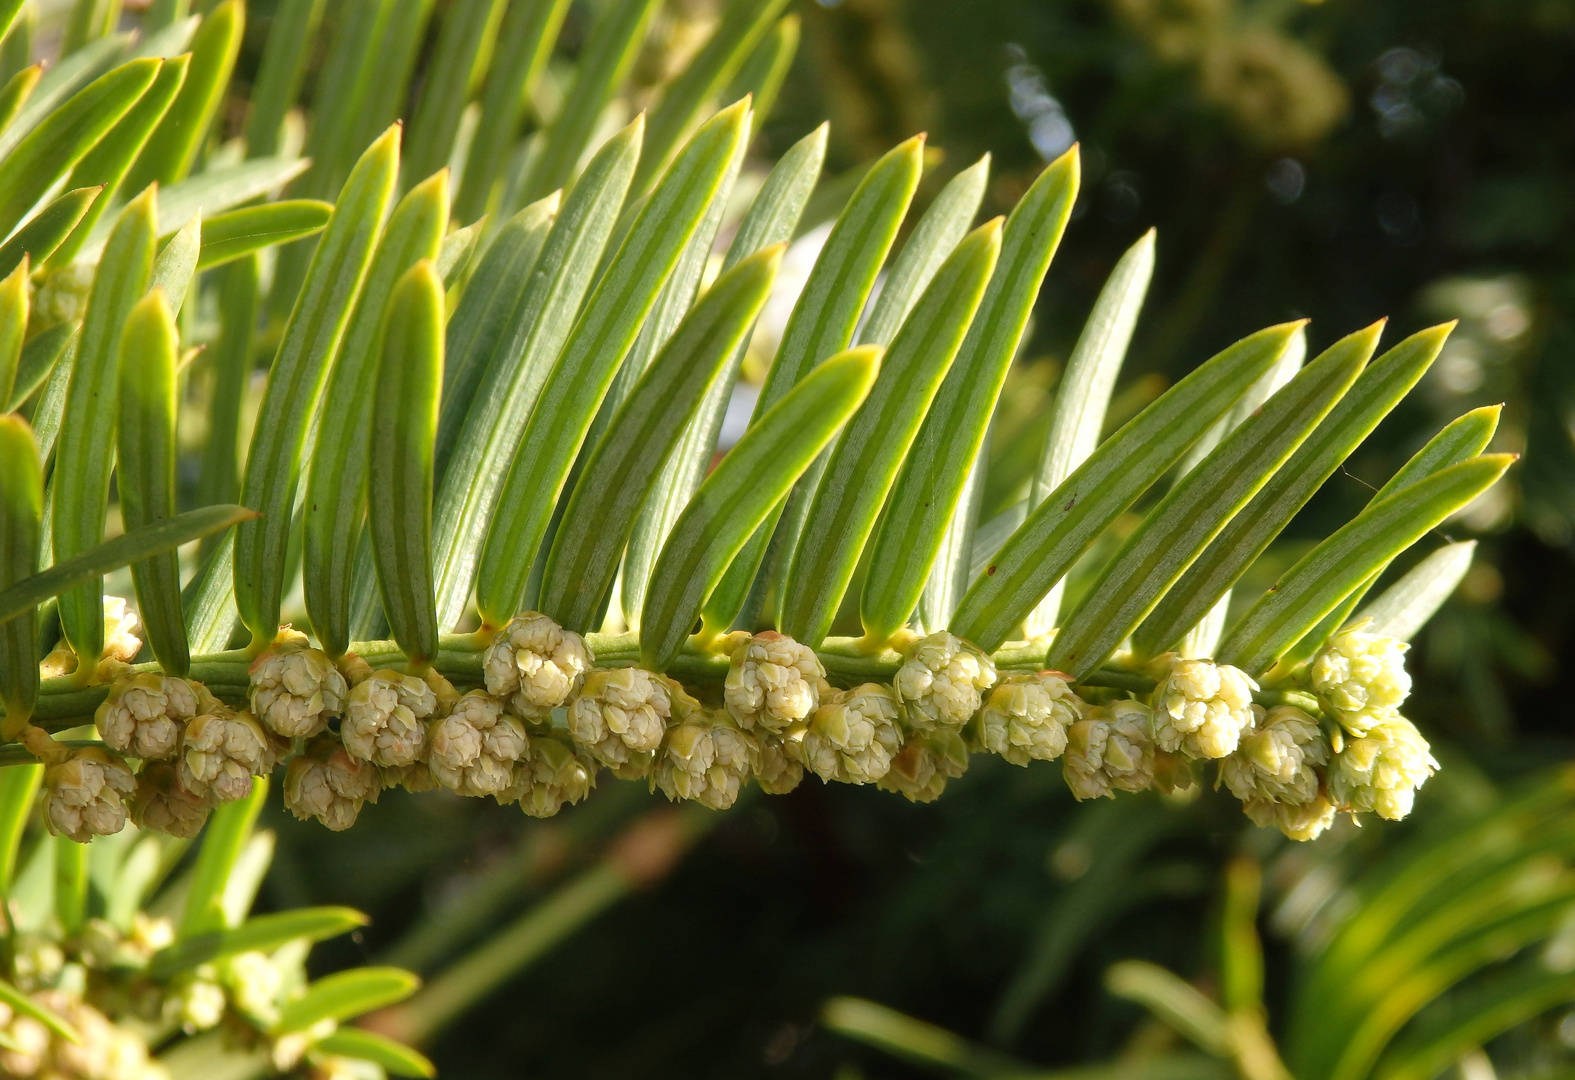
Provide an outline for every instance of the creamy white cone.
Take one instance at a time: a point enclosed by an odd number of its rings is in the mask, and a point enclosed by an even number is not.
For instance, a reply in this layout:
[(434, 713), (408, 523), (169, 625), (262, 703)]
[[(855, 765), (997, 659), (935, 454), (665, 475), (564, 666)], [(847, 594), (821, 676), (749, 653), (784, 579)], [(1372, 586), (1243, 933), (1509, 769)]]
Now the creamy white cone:
[(139, 828), (150, 829), (185, 839), (194, 839), (205, 823), (214, 804), (208, 796), (192, 792), (181, 780), (178, 768), (164, 761), (146, 764), (136, 776), (136, 789), (130, 798), (128, 806), (131, 819)]
[(825, 678), (824, 668), (813, 650), (790, 637), (774, 631), (764, 631), (742, 640), (733, 650), (724, 688), (724, 702), (728, 712), (743, 730), (750, 731), (761, 730), (779, 735), (805, 721), (818, 705)]
[(127, 817), (126, 801), (136, 789), (136, 781), (128, 766), (110, 753), (95, 746), (77, 749), (69, 759), (46, 770), (44, 784), (44, 820), (51, 833), (65, 836), (79, 843), (86, 843), (95, 836), (116, 834), (124, 827)]
[(1266, 711), (1254, 705), (1255, 723), (1243, 734), (1238, 750), (1221, 762), (1221, 778), (1232, 793), (1243, 802), (1274, 802), (1297, 805), (1309, 803), (1319, 796), (1320, 784), (1319, 769), (1328, 763), (1332, 751), (1317, 722), (1305, 712), (1292, 706), (1279, 706)]
[(353, 825), (364, 802), (375, 802), (382, 789), (382, 778), (377, 767), (369, 762), (349, 755), (336, 737), (321, 736), (309, 743), (304, 751), (291, 759), (287, 768), (284, 786), (284, 804), (300, 820), (314, 818), (333, 831), (343, 831)]
[(1396, 716), (1371, 727), (1365, 737), (1346, 739), (1341, 751), (1334, 756), (1328, 771), (1329, 796), (1338, 809), (1354, 812), (1373, 812), (1386, 819), (1399, 820), (1408, 815), (1412, 807), (1415, 793), (1438, 768), (1428, 743), (1409, 720)]
[(403, 767), (421, 760), (426, 748), (428, 722), (439, 714), (439, 698), (433, 687), (423, 678), (382, 669), (358, 683), (348, 694), (341, 734), (345, 749), (351, 754), (380, 766)]
[(342, 716), (349, 687), (344, 677), (325, 653), (306, 645), (304, 636), (292, 632), (254, 660), (251, 666), (248, 694), (252, 714), (267, 728), (283, 738), (308, 738), (323, 732), (330, 719)]
[(899, 724), (901, 711), (895, 694), (889, 687), (868, 682), (848, 691), (834, 693), (815, 713), (797, 745), (804, 765), (823, 780), (857, 784), (877, 783), (891, 769), (893, 757), (901, 750), (903, 739)]
[(1072, 691), (1069, 678), (1060, 672), (1043, 671), (1038, 673), (1009, 675), (1001, 679), (987, 695), (978, 714), (978, 739), (983, 746), (1015, 765), (1025, 766), (1032, 760), (1054, 760), (1064, 752), (1067, 744), (1067, 728), (1081, 717), (1089, 706)]
[(125, 675), (116, 680), (95, 714), (95, 725), (106, 746), (130, 757), (146, 760), (165, 759), (175, 754), (184, 726), (198, 713), (198, 695), (193, 685), (186, 680), (149, 672)]
[(275, 747), (262, 727), (249, 712), (232, 710), (205, 693), (202, 710), (187, 726), (179, 756), (179, 769), (182, 782), (192, 792), (221, 803), (239, 800), (251, 794), (254, 777), (269, 775), (277, 763)]
[(908, 726), (916, 731), (961, 730), (981, 707), (983, 693), (996, 682), (997, 674), (993, 663), (988, 656), (974, 646), (944, 631), (917, 640), (910, 648), (893, 681), (893, 689), (906, 711)]
[(629, 767), (627, 775), (643, 775), (664, 737), (673, 706), (673, 685), (661, 676), (633, 667), (592, 670), (567, 711), (567, 729), (576, 743), (599, 762), (613, 768)]
[(530, 738), (527, 754), (515, 765), (512, 783), (508, 788), (494, 796), (499, 803), (517, 802), (526, 815), (539, 818), (553, 817), (562, 807), (582, 801), (594, 786), (596, 764), (580, 753), (569, 740), (554, 733), (541, 733)]
[(689, 707), (682, 709), (682, 718), (671, 726), (656, 758), (653, 774), (654, 784), (671, 800), (691, 800), (715, 810), (724, 810), (732, 806), (751, 774), (751, 761), (759, 752), (754, 740), (726, 714), (714, 714), (700, 707), (690, 699)]
[(517, 715), (528, 720), (545, 720), (552, 710), (567, 703), (591, 667), (594, 658), (581, 635), (564, 629), (551, 618), (536, 612), (525, 612), (509, 622), (496, 636), (483, 655), (483, 672), (488, 692), (507, 701), (508, 706)]
[(1077, 800), (1113, 796), (1114, 790), (1137, 791), (1148, 789), (1154, 782), (1155, 758), (1151, 732), (1152, 716), (1148, 707), (1137, 701), (1117, 700), (1108, 705), (1095, 707), (1068, 729), (1068, 741), (1063, 760), (1063, 776)]
[(1153, 695), (1153, 739), (1160, 749), (1198, 759), (1216, 759), (1225, 757), (1236, 749), (1242, 732), (1252, 724), (1252, 694), (1259, 686), (1240, 669), (1206, 660), (1175, 657)]
[(1411, 690), (1411, 679), (1404, 666), (1404, 658), (1409, 645), (1390, 637), (1366, 633), (1366, 620), (1335, 635), (1315, 656), (1307, 670), (1312, 687), (1348, 732), (1356, 736), (1364, 736), (1376, 725), (1393, 718)]
[(436, 782), (460, 794), (472, 796), (490, 796), (507, 789), (512, 782), (516, 763), (526, 755), (530, 744), (523, 725), (516, 717), (505, 715), (501, 701), (486, 691), (472, 690), (461, 697), (448, 716), (433, 724), (429, 733), (427, 764)]
[(890, 768), (876, 782), (880, 789), (900, 793), (912, 802), (925, 803), (932, 802), (942, 794), (948, 780), (963, 775), (968, 765), (968, 751), (960, 734), (954, 730), (941, 729), (928, 732), (905, 732), (903, 747), (892, 757)]

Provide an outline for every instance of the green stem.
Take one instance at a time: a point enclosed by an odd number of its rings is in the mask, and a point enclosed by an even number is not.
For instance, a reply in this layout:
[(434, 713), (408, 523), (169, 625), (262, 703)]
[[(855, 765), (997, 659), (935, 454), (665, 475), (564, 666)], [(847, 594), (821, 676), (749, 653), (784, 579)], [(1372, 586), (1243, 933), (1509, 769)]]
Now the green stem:
[[(18, 742), (0, 746), (0, 768), (13, 765), (36, 764), (39, 759), (24, 745)], [(58, 740), (60, 745), (73, 749), (103, 745), (97, 740)]]
[[(831, 637), (816, 651), (832, 683), (850, 686), (865, 682), (890, 682), (904, 658), (890, 647), (871, 654), (860, 637)], [(64, 730), (90, 721), (109, 691), (107, 685), (83, 686), (70, 675), (43, 680), (33, 722), (49, 731)], [(190, 673), (221, 700), (236, 706), (245, 704), (251, 656), (245, 649), (193, 656)], [(483, 680), (482, 655), (487, 641), (475, 634), (442, 635), (431, 667), (461, 688), (480, 685)], [(727, 677), (729, 658), (693, 637), (666, 673), (684, 684), (719, 684)], [(585, 637), (599, 667), (637, 666), (641, 654), (636, 633), (591, 634)], [(1040, 671), (1045, 665), (1045, 642), (1009, 642), (991, 656), (997, 669), (1004, 672)], [(1090, 674), (1077, 685), (1125, 691), (1142, 696), (1153, 692), (1155, 680), (1136, 672), (1106, 667)], [(351, 650), (375, 668), (406, 669), (408, 660), (395, 641), (381, 640), (352, 643)], [(1254, 700), (1265, 706), (1293, 705), (1317, 717), (1322, 710), (1313, 696), (1293, 689), (1267, 689), (1254, 693)], [(159, 672), (156, 662), (131, 666), (133, 672)], [(0, 765), (12, 762), (0, 755)]]

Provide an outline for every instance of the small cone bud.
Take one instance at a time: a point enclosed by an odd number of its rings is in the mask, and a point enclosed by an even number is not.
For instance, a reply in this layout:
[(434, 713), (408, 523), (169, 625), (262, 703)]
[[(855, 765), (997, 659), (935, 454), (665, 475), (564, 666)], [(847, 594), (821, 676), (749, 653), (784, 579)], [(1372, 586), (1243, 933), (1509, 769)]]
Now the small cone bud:
[(1397, 715), (1391, 719), (1373, 725), (1365, 737), (1346, 739), (1343, 749), (1333, 757), (1328, 774), (1329, 797), (1338, 809), (1353, 812), (1371, 811), (1388, 820), (1400, 820), (1410, 813), (1416, 791), (1438, 768), (1428, 743), (1409, 721)]
[(645, 775), (656, 751), (661, 744), (672, 709), (672, 686), (667, 679), (644, 670), (633, 668), (595, 669), (586, 676), (578, 695), (568, 707), (567, 728), (576, 743), (598, 761), (628, 778)]
[(43, 985), (52, 985), (58, 981), (66, 961), (65, 955), (59, 944), (39, 932), (25, 932), (17, 935), (13, 951), (12, 968), (15, 983), (19, 988), (28, 989)]
[(21, 1078), (31, 1078), (37, 1076), (45, 1065), (51, 1047), (51, 1032), (42, 1023), (27, 1015), (14, 1015), (3, 1029), (10, 1045), (0, 1047), (0, 1075)]
[(489, 796), (507, 789), (512, 783), (515, 765), (527, 752), (530, 744), (523, 725), (518, 719), (504, 714), (502, 701), (485, 691), (473, 690), (461, 697), (448, 716), (436, 722), (430, 730), (427, 763), (436, 782), (462, 795)]
[(715, 810), (725, 810), (732, 806), (750, 776), (751, 760), (759, 751), (753, 739), (726, 713), (712, 713), (686, 694), (674, 693), (674, 720), (656, 757), (653, 774), (654, 784), (671, 800), (691, 800)]
[(375, 802), (382, 789), (382, 779), (376, 766), (348, 754), (337, 738), (326, 735), (317, 738), (289, 762), (284, 785), (285, 804), (298, 819), (316, 818), (332, 831), (343, 831), (353, 824), (363, 804), (368, 801)]
[(879, 781), (891, 769), (893, 758), (901, 748), (903, 739), (899, 724), (900, 710), (894, 690), (879, 684), (867, 683), (845, 692), (835, 692), (814, 714), (798, 745), (801, 758), (806, 766), (824, 781), (863, 784)]
[(813, 650), (789, 637), (771, 630), (744, 638), (733, 650), (724, 689), (724, 702), (728, 712), (744, 731), (762, 730), (778, 735), (805, 721), (818, 705), (825, 678), (824, 668)]
[(494, 796), (499, 803), (517, 802), (527, 815), (538, 818), (553, 817), (564, 805), (577, 803), (585, 798), (594, 785), (595, 763), (587, 759), (566, 739), (553, 732), (538, 734), (530, 738), (527, 753), (515, 766), (513, 781), (508, 788)]
[(344, 677), (324, 652), (307, 646), (305, 635), (286, 630), (271, 649), (258, 656), (251, 665), (248, 695), (253, 715), (269, 730), (285, 738), (309, 738), (323, 731), (331, 718), (342, 716), (348, 686)]
[(251, 795), (254, 777), (270, 774), (277, 763), (276, 748), (262, 727), (249, 712), (232, 710), (204, 691), (201, 712), (187, 726), (179, 757), (179, 771), (183, 785), (191, 792), (225, 804)]
[(1182, 791), (1190, 790), (1197, 783), (1200, 763), (1194, 759), (1157, 749), (1153, 750), (1154, 770), (1153, 789), (1162, 794), (1169, 795)]
[(1099, 797), (1113, 797), (1114, 790), (1139, 791), (1149, 788), (1154, 782), (1155, 758), (1150, 728), (1152, 717), (1148, 707), (1137, 701), (1117, 700), (1108, 705), (1091, 708), (1084, 718), (1070, 726), (1063, 764), (1063, 775), (1075, 798), (1083, 800)]
[(116, 680), (95, 714), (95, 725), (106, 746), (128, 756), (144, 760), (164, 759), (174, 755), (184, 727), (198, 712), (198, 698), (193, 685), (184, 679), (146, 672), (139, 674), (127, 674)]
[(1292, 804), (1255, 799), (1243, 803), (1244, 812), (1256, 825), (1279, 828), (1289, 839), (1300, 841), (1312, 840), (1323, 833), (1333, 822), (1337, 810), (1321, 793), (1304, 803)]
[(142, 647), (142, 641), (135, 633), (140, 621), (136, 612), (129, 610), (125, 599), (106, 595), (103, 599), (104, 625), (104, 649), (102, 658), (129, 664), (134, 662)]
[(221, 966), (221, 978), (234, 1009), (265, 1028), (277, 1020), (279, 1011), (278, 1002), (285, 985), (284, 973), (267, 954), (259, 951), (248, 951), (229, 957)]
[(769, 795), (784, 795), (796, 789), (802, 781), (805, 769), (799, 757), (797, 742), (802, 733), (794, 728), (780, 736), (763, 731), (755, 733), (754, 740), (756, 753), (751, 765), (753, 776), (760, 789)]
[(205, 965), (203, 969), (177, 977), (170, 989), (169, 995), (165, 1000), (165, 1013), (168, 1018), (177, 1022), (188, 1032), (206, 1031), (216, 1027), (223, 1018), (226, 1005), (226, 997), (223, 989), (210, 975), (211, 968)]
[[(123, 666), (134, 661), (142, 646), (142, 641), (134, 632), (139, 624), (137, 612), (128, 610), (125, 598), (105, 595), (103, 599), (104, 649), (100, 656), (91, 661), (96, 681), (112, 682), (124, 674)], [(40, 673), (45, 679), (75, 672), (79, 665), (79, 658), (63, 638), (40, 663)]]
[(45, 770), (44, 819), (51, 833), (65, 836), (79, 843), (87, 843), (93, 836), (117, 834), (124, 826), (128, 812), (124, 800), (136, 790), (135, 778), (123, 762), (106, 750), (95, 746), (78, 749), (66, 760)]
[(78, 995), (56, 988), (30, 994), (33, 1001), (63, 1018), (81, 1037), (77, 1043), (50, 1032), (31, 1017), (16, 1016), (5, 1032), (20, 1053), (8, 1050), (0, 1057), (0, 1075), (61, 1080), (167, 1080), (167, 1072), (149, 1056), (145, 1039), (131, 1030), (114, 1025), (102, 1012), (81, 1000)]
[(443, 786), (438, 781), (425, 761), (420, 761), (404, 766), (379, 768), (382, 791), (398, 787), (413, 794), (437, 790)]
[(1153, 739), (1159, 749), (1197, 759), (1215, 759), (1225, 757), (1237, 748), (1241, 732), (1252, 724), (1252, 692), (1259, 687), (1240, 669), (1206, 660), (1171, 657), (1168, 671), (1153, 694)]
[(1043, 671), (1038, 673), (1010, 675), (1000, 680), (988, 694), (978, 714), (978, 740), (984, 747), (1016, 765), (1025, 766), (1032, 760), (1054, 760), (1062, 754), (1067, 744), (1067, 728), (1079, 719), (1089, 706), (1071, 690), (1069, 677), (1059, 672)]
[(428, 722), (438, 714), (439, 699), (431, 685), (420, 677), (382, 669), (358, 684), (349, 692), (341, 734), (346, 750), (353, 755), (381, 766), (402, 767), (420, 760), (426, 748)]
[(101, 918), (89, 918), (83, 928), (79, 942), (82, 959), (91, 967), (106, 971), (145, 967), (154, 953), (174, 942), (174, 926), (166, 919), (151, 917), (140, 911), (133, 915), (131, 930), (124, 933), (115, 925)]
[(890, 769), (876, 782), (880, 789), (900, 793), (911, 802), (924, 803), (932, 802), (941, 795), (948, 780), (962, 775), (968, 767), (968, 751), (960, 734), (955, 730), (942, 729), (928, 732), (907, 732), (902, 748), (892, 757)]
[(208, 796), (193, 793), (181, 780), (178, 768), (166, 762), (154, 762), (146, 764), (136, 777), (136, 789), (129, 801), (130, 819), (140, 828), (153, 830), (184, 839), (195, 839), (207, 819), (214, 802)]
[(514, 619), (498, 633), (483, 655), (483, 670), (488, 693), (507, 699), (509, 708), (526, 720), (546, 720), (554, 709), (567, 703), (591, 667), (593, 657), (580, 634), (565, 630), (548, 616), (533, 612), (526, 612)]
[(996, 670), (990, 658), (971, 644), (943, 631), (917, 640), (911, 647), (893, 682), (895, 693), (906, 710), (909, 726), (918, 731), (961, 730), (980, 708), (983, 693), (996, 682)]
[(1364, 621), (1335, 635), (1315, 656), (1308, 669), (1311, 685), (1347, 731), (1354, 736), (1363, 737), (1376, 725), (1392, 719), (1411, 691), (1411, 679), (1404, 666), (1404, 657), (1409, 645), (1390, 637), (1366, 633)]
[(1320, 781), (1318, 770), (1329, 762), (1330, 747), (1317, 722), (1305, 712), (1292, 706), (1278, 706), (1265, 712), (1260, 706), (1254, 706), (1255, 723), (1243, 734), (1237, 751), (1221, 762), (1220, 777), (1232, 793), (1243, 802), (1270, 802), (1297, 805), (1307, 804), (1319, 797)]

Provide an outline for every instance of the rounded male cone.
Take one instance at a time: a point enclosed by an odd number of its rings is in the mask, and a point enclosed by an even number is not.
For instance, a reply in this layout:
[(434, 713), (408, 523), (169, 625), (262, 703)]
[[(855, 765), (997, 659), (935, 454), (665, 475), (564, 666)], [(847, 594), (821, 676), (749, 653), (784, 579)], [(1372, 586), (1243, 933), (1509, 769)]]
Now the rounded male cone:
[(486, 688), (492, 695), (507, 699), (508, 706), (522, 718), (535, 721), (548, 719), (553, 709), (568, 703), (595, 659), (581, 635), (564, 629), (551, 618), (530, 610), (511, 620), (494, 638), (483, 654), (483, 669)]
[(236, 1011), (263, 1027), (273, 1024), (279, 1017), (278, 999), (286, 988), (286, 974), (266, 952), (251, 950), (230, 956), (219, 964), (219, 972), (231, 1002)]
[(300, 820), (315, 818), (332, 831), (342, 831), (352, 826), (362, 806), (367, 801), (375, 802), (382, 789), (382, 779), (377, 767), (369, 762), (349, 755), (338, 739), (332, 736), (319, 736), (289, 762), (284, 783), (285, 806)]
[(890, 769), (875, 782), (880, 789), (900, 793), (911, 802), (922, 803), (932, 802), (941, 795), (949, 779), (961, 776), (968, 767), (968, 750), (959, 732), (944, 729), (930, 732), (907, 732), (902, 748), (892, 757)]
[(531, 736), (526, 754), (515, 764), (512, 783), (493, 797), (501, 804), (517, 802), (526, 815), (538, 818), (555, 816), (563, 806), (578, 803), (586, 797), (594, 786), (595, 763), (582, 756), (572, 743), (554, 731)]
[(1113, 797), (1114, 790), (1137, 791), (1148, 789), (1154, 783), (1155, 757), (1150, 727), (1152, 720), (1150, 709), (1138, 701), (1119, 700), (1089, 710), (1084, 718), (1069, 726), (1067, 747), (1063, 759), (1063, 777), (1078, 801), (1100, 797)]
[(805, 721), (818, 705), (825, 680), (825, 669), (813, 650), (788, 636), (774, 631), (766, 631), (743, 638), (733, 649), (724, 688), (724, 703), (728, 712), (742, 729), (749, 731), (762, 730), (778, 735)]
[(803, 779), (805, 771), (798, 742), (803, 733), (801, 729), (791, 729), (779, 736), (761, 730), (752, 736), (756, 754), (751, 763), (752, 776), (762, 791), (771, 795), (787, 794), (797, 788)]
[(85, 844), (93, 837), (118, 833), (125, 825), (127, 814), (126, 800), (136, 789), (136, 778), (121, 760), (99, 746), (79, 748), (64, 762), (49, 767), (45, 773), (44, 819), (49, 832)]
[(50, 1030), (37, 1020), (25, 1014), (19, 1014), (6, 1005), (0, 1003), (0, 1031), (6, 1038), (0, 1045), (0, 1077), (32, 1078), (42, 1070), (49, 1053), (52, 1039)]
[(1365, 736), (1372, 727), (1393, 717), (1410, 692), (1411, 679), (1403, 664), (1408, 645), (1391, 637), (1365, 632), (1370, 620), (1363, 621), (1334, 635), (1314, 657), (1307, 670), (1311, 686), (1335, 714), (1342, 726), (1353, 736)]
[(145, 760), (165, 759), (175, 754), (184, 726), (198, 712), (198, 697), (194, 686), (185, 679), (144, 672), (123, 675), (113, 683), (107, 696), (95, 712), (95, 725), (105, 745), (130, 757)]
[(882, 684), (866, 683), (848, 691), (834, 693), (814, 714), (798, 743), (798, 751), (806, 767), (824, 781), (863, 784), (877, 782), (891, 769), (893, 758), (902, 748), (903, 738), (899, 724), (900, 708), (894, 691)]
[(1388, 820), (1400, 820), (1410, 813), (1416, 792), (1438, 767), (1427, 742), (1413, 724), (1398, 715), (1391, 719), (1374, 725), (1365, 737), (1346, 739), (1341, 751), (1334, 756), (1328, 770), (1329, 796), (1339, 810), (1358, 812), (1371, 811)]
[(677, 720), (670, 728), (654, 763), (653, 782), (671, 800), (691, 800), (715, 810), (725, 810), (732, 806), (751, 774), (751, 760), (759, 753), (753, 739), (726, 713), (711, 713), (685, 694), (675, 705)]
[(906, 711), (908, 726), (916, 731), (961, 730), (982, 705), (982, 694), (996, 682), (996, 670), (990, 658), (976, 647), (943, 630), (919, 639), (911, 646), (893, 681), (893, 690)]
[(1032, 760), (1054, 760), (1062, 754), (1067, 744), (1067, 728), (1079, 719), (1089, 706), (1071, 690), (1071, 678), (1060, 672), (1046, 670), (1037, 673), (1009, 675), (999, 681), (986, 697), (977, 717), (978, 740), (983, 746), (1015, 765), (1025, 766)]
[(1259, 826), (1278, 828), (1287, 838), (1298, 841), (1314, 840), (1332, 825), (1336, 814), (1336, 807), (1321, 793), (1304, 803), (1293, 804), (1260, 799), (1245, 801), (1242, 806), (1246, 816)]
[(307, 646), (305, 636), (293, 631), (282, 631), (278, 641), (254, 660), (250, 667), (248, 695), (252, 713), (267, 729), (285, 738), (309, 738), (323, 731), (331, 719), (342, 715), (348, 687), (344, 677), (324, 652)]
[(427, 722), (438, 714), (439, 696), (427, 681), (419, 677), (384, 669), (359, 682), (349, 693), (341, 734), (346, 750), (353, 755), (380, 766), (401, 767), (420, 761), (427, 746)]
[(641, 668), (595, 669), (587, 675), (577, 696), (567, 710), (567, 728), (574, 741), (597, 761), (613, 769), (626, 779), (645, 775), (656, 750), (660, 747), (672, 712), (673, 685), (663, 677)]
[(1258, 688), (1256, 683), (1238, 668), (1206, 660), (1170, 657), (1167, 672), (1153, 693), (1153, 739), (1160, 750), (1200, 759), (1223, 758), (1236, 749), (1242, 732), (1252, 724), (1252, 692)]
[(276, 749), (268, 734), (249, 712), (230, 709), (204, 690), (200, 694), (200, 712), (187, 726), (179, 757), (179, 773), (184, 786), (193, 793), (210, 797), (221, 804), (249, 797), (253, 788), (253, 778), (270, 774), (277, 763)]
[(169, 919), (151, 916), (140, 911), (133, 914), (130, 928), (125, 930), (101, 918), (89, 918), (82, 928), (79, 940), (79, 955), (88, 966), (101, 971), (124, 970), (128, 968), (144, 968), (154, 954), (175, 941), (175, 928)]
[(1329, 762), (1330, 746), (1316, 720), (1303, 711), (1292, 706), (1278, 706), (1266, 711), (1254, 705), (1255, 722), (1243, 735), (1237, 750), (1221, 762), (1219, 775), (1231, 792), (1244, 803), (1260, 801), (1299, 805), (1309, 803), (1319, 796), (1320, 780), (1318, 769)]
[(48, 1068), (37, 1074), (39, 1080), (101, 1080), (167, 1080), (168, 1074), (162, 1066), (151, 1058), (143, 1035), (113, 1023), (98, 1009), (81, 1000), (76, 994), (56, 989), (32, 994), (33, 1000), (63, 1018), (80, 1035), (80, 1042), (74, 1042), (58, 1035), (53, 1036)]
[(426, 761), (419, 761), (405, 766), (378, 768), (381, 775), (381, 790), (387, 790), (397, 787), (414, 794), (437, 790), (443, 786), (435, 779)]
[(528, 752), (529, 740), (520, 720), (504, 714), (502, 701), (485, 691), (471, 690), (461, 697), (448, 716), (433, 724), (429, 733), (427, 764), (435, 780), (441, 785), (462, 795), (489, 796), (507, 789), (513, 781), (515, 765)]
[(214, 803), (208, 795), (195, 793), (182, 782), (179, 769), (168, 762), (151, 762), (146, 764), (136, 776), (136, 787), (129, 800), (129, 811), (132, 822), (140, 828), (149, 829), (188, 840), (196, 837), (207, 820)]
[(170, 983), (164, 1003), (165, 1020), (178, 1022), (187, 1033), (192, 1033), (209, 1030), (217, 1026), (224, 1017), (227, 1001), (223, 987), (215, 980), (213, 965), (203, 965), (195, 970), (177, 975)]

